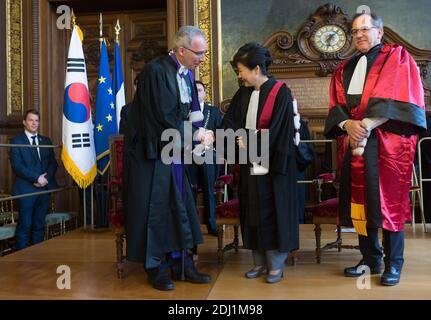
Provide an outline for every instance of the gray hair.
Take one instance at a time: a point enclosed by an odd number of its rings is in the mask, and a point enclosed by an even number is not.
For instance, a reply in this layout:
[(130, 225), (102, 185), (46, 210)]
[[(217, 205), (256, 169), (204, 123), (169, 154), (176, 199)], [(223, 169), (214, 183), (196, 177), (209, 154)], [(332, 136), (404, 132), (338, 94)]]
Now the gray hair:
[(173, 41), (173, 50), (177, 50), (181, 46), (190, 48), (193, 39), (198, 36), (203, 37), (201, 38), (205, 39), (205, 34), (198, 27), (186, 25), (181, 27), (176, 34)]
[(382, 32), (384, 28), (384, 24), (383, 21), (381, 17), (376, 15), (373, 13), (358, 13), (353, 17), (352, 21), (352, 25), (356, 18), (357, 18), (363, 15), (368, 15), (370, 16), (372, 21), (372, 25), (377, 28), (382, 30)]

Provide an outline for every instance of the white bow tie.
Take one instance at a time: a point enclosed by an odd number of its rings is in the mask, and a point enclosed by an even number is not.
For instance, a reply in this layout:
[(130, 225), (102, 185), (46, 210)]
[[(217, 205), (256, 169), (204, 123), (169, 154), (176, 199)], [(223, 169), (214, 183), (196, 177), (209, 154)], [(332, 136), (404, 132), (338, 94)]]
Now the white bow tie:
[(182, 76), (183, 76), (187, 75), (188, 71), (188, 69), (182, 66), (181, 66), (178, 71), (178, 73)]

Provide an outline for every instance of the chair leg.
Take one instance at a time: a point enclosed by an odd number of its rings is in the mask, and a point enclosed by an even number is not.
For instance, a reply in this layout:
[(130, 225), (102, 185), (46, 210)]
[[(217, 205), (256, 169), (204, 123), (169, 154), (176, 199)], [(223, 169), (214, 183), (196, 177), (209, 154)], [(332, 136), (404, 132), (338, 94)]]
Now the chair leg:
[(315, 224), (315, 230), (314, 228), (315, 233), (316, 245), (316, 261), (319, 265), (321, 262), (321, 229), (320, 224)]
[(416, 200), (415, 193), (417, 192), (412, 192), (411, 195), (411, 212), (412, 216), (411, 223), (412, 227), (415, 228), (415, 204)]
[(290, 265), (295, 266), (296, 266), (298, 258), (297, 256), (298, 250), (294, 250), (290, 252)]
[(234, 225), (234, 248), (236, 253), (238, 252), (239, 240), (239, 230), (238, 232), (239, 227), (238, 225)]
[(420, 193), (418, 193), (418, 196), (421, 218), (423, 224), (424, 232), (427, 233), (426, 219), (425, 218), (424, 213), (424, 209), (422, 203), (423, 205)]
[(124, 278), (123, 277), (124, 261), (123, 263), (123, 234), (121, 233), (117, 233), (116, 235), (116, 239), (117, 257), (117, 277), (120, 279)]
[(224, 253), (223, 248), (223, 233), (224, 233), (223, 229), (223, 225), (217, 225), (217, 229), (218, 245), (217, 255), (218, 257), (218, 262), (221, 263), (223, 262), (223, 257)]
[(337, 240), (336, 240), (338, 252), (341, 252), (342, 250), (342, 243), (341, 232), (341, 228), (338, 224), (337, 226)]

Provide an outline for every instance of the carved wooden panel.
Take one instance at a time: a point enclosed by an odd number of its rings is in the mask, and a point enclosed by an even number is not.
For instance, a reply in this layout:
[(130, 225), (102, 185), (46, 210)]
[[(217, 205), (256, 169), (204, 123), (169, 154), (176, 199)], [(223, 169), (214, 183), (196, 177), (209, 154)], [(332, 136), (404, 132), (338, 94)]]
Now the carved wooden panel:
[(128, 32), (127, 46), (127, 50), (125, 54), (126, 58), (126, 62), (130, 69), (130, 88), (132, 88), (132, 83), (137, 74), (142, 70), (146, 62), (157, 56), (166, 53), (168, 50), (167, 37), (167, 28), (166, 13), (162, 12), (154, 13), (150, 15), (139, 15), (131, 14), (129, 17), (129, 22), (130, 28)]
[[(165, 12), (151, 10), (134, 13), (123, 13), (119, 14), (115, 13), (103, 14), (103, 34), (106, 39), (108, 46), (108, 56), (110, 65), (112, 71), (114, 59), (115, 24), (117, 19), (119, 19), (121, 29), (119, 37), (121, 54), (123, 65), (123, 77), (125, 82), (126, 98), (126, 102), (133, 100), (133, 81), (136, 76), (143, 68), (146, 62), (157, 56), (167, 52), (167, 24)], [(84, 34), (84, 41), (83, 48), (86, 59), (88, 80), (92, 109), (94, 111), (96, 95), (97, 95), (97, 79), (99, 63), (100, 42), (99, 37), (99, 14), (87, 14), (85, 15), (80, 15), (78, 21)]]

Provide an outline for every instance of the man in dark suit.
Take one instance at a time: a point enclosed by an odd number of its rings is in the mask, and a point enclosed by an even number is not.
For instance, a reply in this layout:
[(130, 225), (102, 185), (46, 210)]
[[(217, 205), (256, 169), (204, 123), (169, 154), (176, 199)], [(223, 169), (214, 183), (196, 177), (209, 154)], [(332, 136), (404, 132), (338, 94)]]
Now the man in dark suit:
[[(213, 163), (208, 163), (198, 164), (194, 163), (188, 166), (191, 183), (195, 192), (195, 199), (198, 186), (203, 190), (205, 209), (205, 215), (204, 219), (207, 226), (208, 234), (216, 236), (217, 234), (215, 220), (215, 211), (216, 201), (214, 193), (214, 184), (218, 176), (218, 167), (216, 163), (215, 153), (212, 149), (205, 152), (213, 152), (214, 156), (213, 159)], [(210, 130), (215, 133), (216, 129), (220, 127), (222, 120), (221, 114), (218, 108), (205, 103), (205, 99), (206, 93), (204, 84), (200, 81), (196, 81), (196, 86), (201, 110), (204, 116), (203, 122), (205, 130)]]
[[(47, 190), (57, 188), (57, 184), (54, 177), (58, 165), (55, 159), (53, 148), (19, 147), (12, 147), (10, 153), (10, 158), (12, 169), (15, 175), (13, 187), (13, 194), (17, 195)], [(19, 200), (19, 217), (16, 232), (16, 249), (22, 249), (28, 246), (30, 231), (31, 233), (32, 245), (43, 241), (44, 237), (45, 216), (48, 211), (50, 194), (43, 195), (24, 197)], [(23, 121), (24, 128), (24, 132), (17, 135), (11, 140), (11, 144), (42, 145), (52, 145), (51, 140), (47, 137), (42, 136), (38, 134), (39, 124), (39, 115), (38, 111), (34, 109), (26, 110)]]

